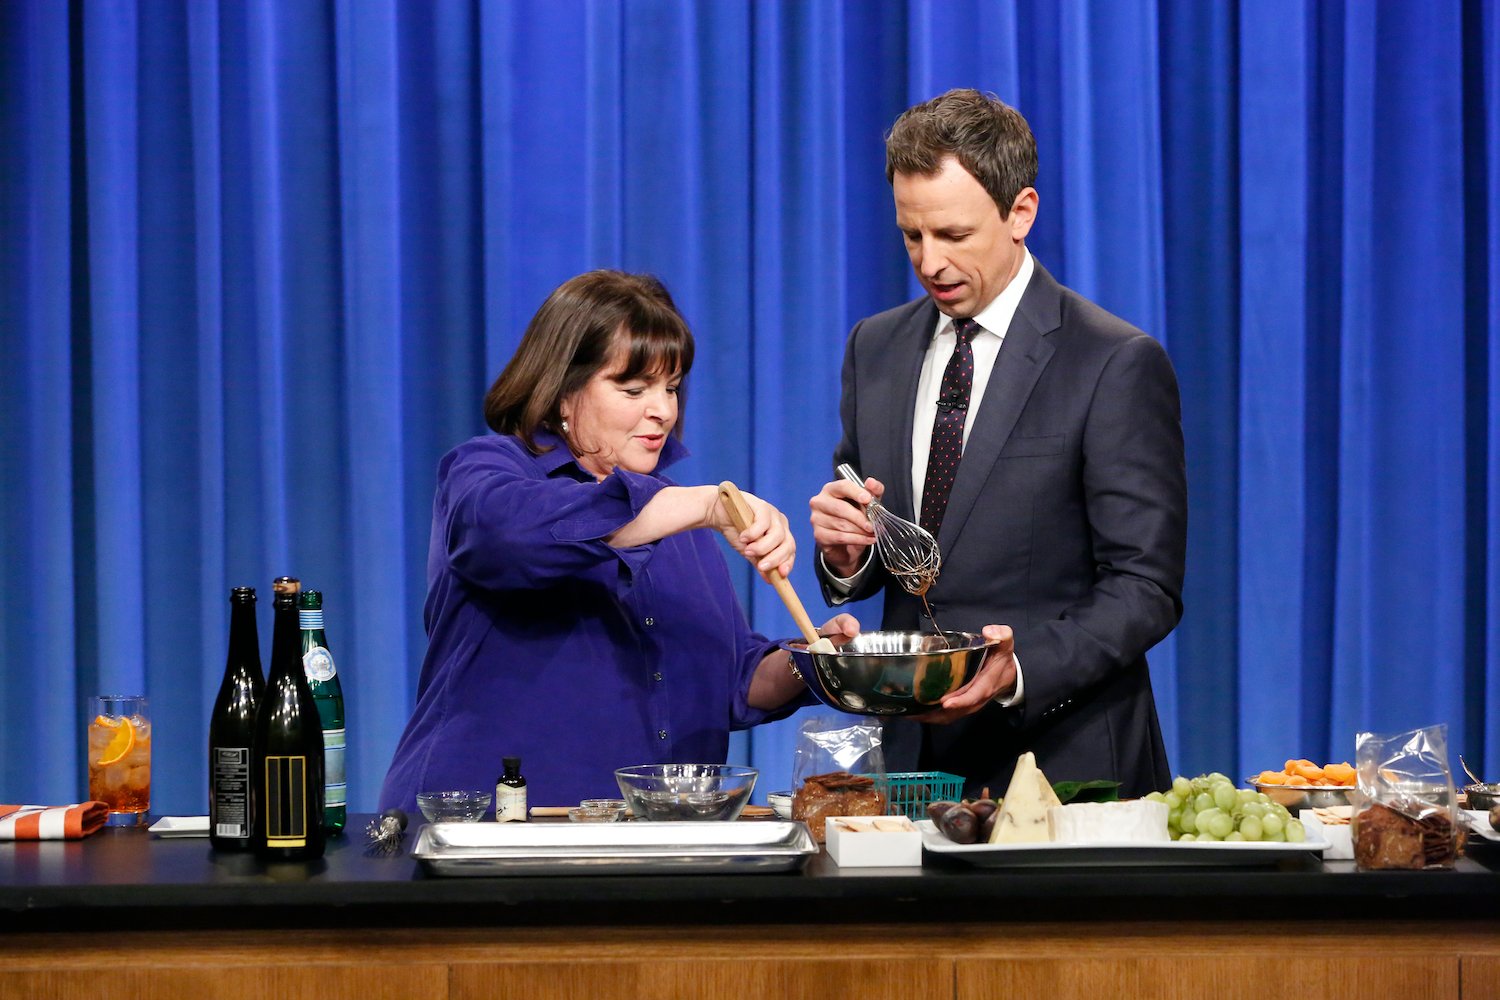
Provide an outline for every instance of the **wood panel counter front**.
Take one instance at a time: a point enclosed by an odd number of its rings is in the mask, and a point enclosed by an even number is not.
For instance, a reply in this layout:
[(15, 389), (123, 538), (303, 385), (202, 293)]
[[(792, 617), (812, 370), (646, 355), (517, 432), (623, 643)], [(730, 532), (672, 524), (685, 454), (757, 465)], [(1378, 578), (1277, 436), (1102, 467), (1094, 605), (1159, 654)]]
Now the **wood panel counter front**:
[(138, 830), (109, 830), (80, 843), (0, 844), (0, 1000), (42, 998), (442, 998), (663, 997), (914, 998), (1041, 997), (1056, 1000), (1143, 997), (1267, 1000), (1275, 997), (1500, 998), (1500, 854), (1477, 850), (1452, 873), (1358, 873), (1348, 863), (1307, 861), (1260, 868), (1128, 868), (981, 870), (933, 859), (912, 869), (838, 869), (823, 855), (795, 874), (431, 878), (406, 854), (372, 858), (352, 831), (313, 866), (262, 866), (248, 857), (216, 855), (203, 840), (157, 840)]

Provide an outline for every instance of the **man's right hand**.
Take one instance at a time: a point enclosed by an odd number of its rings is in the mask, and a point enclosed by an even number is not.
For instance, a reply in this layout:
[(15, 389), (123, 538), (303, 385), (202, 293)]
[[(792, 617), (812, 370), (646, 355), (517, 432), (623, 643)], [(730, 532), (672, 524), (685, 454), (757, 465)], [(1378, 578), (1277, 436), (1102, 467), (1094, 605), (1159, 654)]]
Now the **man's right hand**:
[(815, 543), (829, 570), (843, 579), (852, 576), (861, 565), (865, 552), (875, 541), (874, 530), (863, 508), (873, 499), (877, 500), (883, 496), (884, 488), (881, 482), (872, 478), (865, 479), (864, 488), (841, 478), (826, 484), (809, 502)]

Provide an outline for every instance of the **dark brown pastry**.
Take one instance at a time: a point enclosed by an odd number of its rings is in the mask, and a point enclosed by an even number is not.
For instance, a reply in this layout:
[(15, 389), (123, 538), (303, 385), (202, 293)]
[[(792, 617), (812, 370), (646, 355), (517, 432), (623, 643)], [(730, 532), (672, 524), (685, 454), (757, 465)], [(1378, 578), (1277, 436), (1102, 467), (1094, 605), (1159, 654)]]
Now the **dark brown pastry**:
[(1425, 807), (1420, 802), (1400, 803), (1400, 808), (1375, 803), (1354, 818), (1354, 855), (1359, 867), (1365, 869), (1414, 869), (1450, 867), (1464, 846), (1465, 834), (1462, 828), (1455, 829), (1451, 818), (1444, 810)]
[(1356, 863), (1363, 869), (1418, 869), (1424, 866), (1421, 832), (1414, 821), (1382, 805), (1375, 804), (1357, 816), (1354, 824), (1356, 832), (1354, 850)]
[(792, 817), (807, 823), (815, 840), (822, 844), (825, 839), (825, 823), (828, 816), (885, 816), (887, 804), (886, 796), (876, 789), (872, 778), (840, 771), (808, 777), (793, 797)]

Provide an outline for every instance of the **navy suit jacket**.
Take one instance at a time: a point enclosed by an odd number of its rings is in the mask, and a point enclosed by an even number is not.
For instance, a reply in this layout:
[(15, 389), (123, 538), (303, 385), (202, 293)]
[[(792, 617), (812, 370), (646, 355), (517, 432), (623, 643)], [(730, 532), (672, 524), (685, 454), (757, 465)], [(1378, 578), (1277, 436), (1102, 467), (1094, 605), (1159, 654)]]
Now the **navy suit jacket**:
[[(1003, 342), (964, 450), (940, 532), (942, 571), (927, 597), (942, 628), (977, 632), (988, 623), (1011, 625), (1024, 678), (1024, 704), (1010, 709), (992, 705), (950, 726), (923, 726), (901, 719), (886, 722), (886, 763), (890, 770), (939, 770), (961, 775), (970, 795), (986, 785), (997, 795), (1007, 788), (1018, 753), (1031, 749), (1049, 780), (1119, 779), (1122, 795), (1140, 795), (1171, 781), (1144, 653), (1172, 630), (1179, 620), (1187, 532), (1185, 467), (1177, 379), (1159, 342), (1059, 284), (1038, 263)], [(842, 376), (842, 438), (834, 458), (885, 484), (888, 509), (913, 522), (911, 441), (919, 371), (939, 314), (926, 297), (858, 322), (848, 338)], [(928, 629), (919, 601), (896, 585), (877, 564), (851, 599), (885, 590), (884, 629)], [(837, 599), (818, 562), (825, 596), (832, 605)]]

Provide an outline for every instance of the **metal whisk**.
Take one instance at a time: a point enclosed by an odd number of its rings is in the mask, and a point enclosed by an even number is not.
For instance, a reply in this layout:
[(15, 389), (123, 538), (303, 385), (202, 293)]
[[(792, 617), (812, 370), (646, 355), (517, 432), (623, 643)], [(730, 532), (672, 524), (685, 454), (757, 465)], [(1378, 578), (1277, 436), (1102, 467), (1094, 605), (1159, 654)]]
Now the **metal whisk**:
[[(941, 552), (934, 536), (918, 525), (894, 514), (873, 497), (864, 510), (875, 531), (876, 549), (882, 563), (907, 592), (919, 597), (936, 631), (942, 635), (942, 629), (936, 620), (925, 596), (940, 572)], [(836, 473), (863, 488), (864, 480), (848, 463), (837, 465)]]
[(367, 845), (367, 853), (377, 856), (394, 854), (399, 850), (408, 822), (407, 816), (401, 809), (392, 807), (386, 810), (377, 818), (370, 821), (366, 827)]

